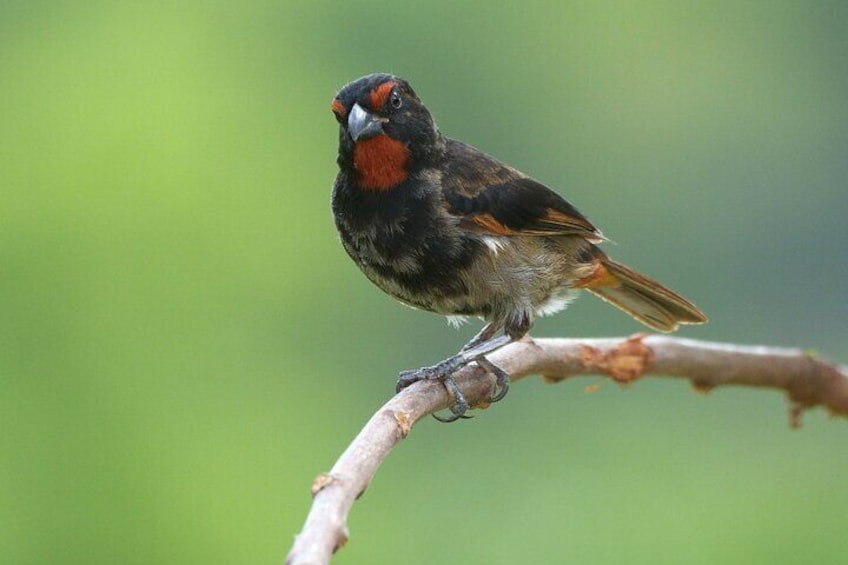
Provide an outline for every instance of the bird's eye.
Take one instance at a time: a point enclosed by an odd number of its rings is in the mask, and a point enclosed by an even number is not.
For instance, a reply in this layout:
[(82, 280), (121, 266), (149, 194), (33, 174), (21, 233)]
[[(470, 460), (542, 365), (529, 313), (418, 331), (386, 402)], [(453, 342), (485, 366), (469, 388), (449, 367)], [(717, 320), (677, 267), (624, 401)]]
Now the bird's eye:
[(390, 97), (390, 102), (393, 108), (397, 109), (401, 108), (403, 102), (400, 93), (396, 90), (392, 90)]

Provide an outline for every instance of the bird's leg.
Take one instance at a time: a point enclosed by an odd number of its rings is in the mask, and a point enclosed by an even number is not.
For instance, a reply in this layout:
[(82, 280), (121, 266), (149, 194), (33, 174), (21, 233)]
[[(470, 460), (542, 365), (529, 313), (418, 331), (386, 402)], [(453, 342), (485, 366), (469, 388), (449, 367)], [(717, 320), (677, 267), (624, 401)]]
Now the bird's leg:
[(402, 372), (397, 384), (397, 392), (421, 380), (441, 380), (480, 357), (493, 352), (512, 342), (514, 338), (507, 334), (503, 334), (461, 351), (457, 354), (433, 366)]
[(488, 324), (466, 344), (463, 347), (461, 351), (466, 351), (474, 347), (491, 339), (499, 331), (503, 328), (503, 322), (493, 322)]
[[(453, 415), (446, 418), (435, 416), (439, 420), (445, 422), (451, 422), (463, 417), (469, 406), (467, 401), (451, 375), (469, 363), (483, 359), (485, 355), (491, 353), (516, 340), (511, 334), (504, 334), (496, 337), (491, 337), (480, 343), (475, 344), (471, 343), (457, 354), (433, 366), (411, 371), (405, 371), (400, 374), (396, 388), (398, 392), (416, 382), (423, 380), (440, 380), (454, 397), (454, 404), (450, 409)], [(500, 400), (508, 387), (506, 373), (498, 368), (494, 375), (498, 378), (498, 383), (502, 388), (501, 392), (495, 396), (495, 400)], [(480, 365), (487, 370), (495, 366), (486, 360)], [(471, 341), (475, 342), (480, 334)]]

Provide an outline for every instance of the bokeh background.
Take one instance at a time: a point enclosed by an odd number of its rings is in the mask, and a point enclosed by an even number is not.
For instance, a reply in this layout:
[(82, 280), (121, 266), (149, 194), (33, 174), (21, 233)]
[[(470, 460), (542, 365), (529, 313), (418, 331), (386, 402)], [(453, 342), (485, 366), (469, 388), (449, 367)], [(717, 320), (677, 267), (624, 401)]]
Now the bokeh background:
[[(814, 348), (825, 355), (848, 362), (848, 2), (325, 2), (78, 2), (6, 0), (0, 4), (0, 563), (281, 563), (308, 510), (311, 478), (328, 468), (373, 411), (391, 395), (397, 371), (435, 362), (454, 351), (479, 328), (475, 323), (453, 331), (437, 316), (405, 309), (369, 285), (337, 243), (329, 208), (338, 134), (328, 103), (342, 84), (371, 71), (390, 71), (410, 79), (446, 134), (466, 140), (560, 190), (616, 242), (610, 253), (687, 294), (711, 316), (710, 325), (682, 330), (684, 337)], [(786, 401), (778, 392), (726, 389), (700, 396), (679, 380), (649, 379), (623, 389), (598, 377), (549, 386), (534, 378), (515, 386), (505, 402), (451, 427), (425, 420), (391, 456), (350, 516), (351, 539), (337, 563), (834, 563), (848, 553), (848, 426), (818, 410), (805, 415), (801, 431), (788, 429)], [(535, 335), (592, 336), (633, 334), (641, 326), (593, 298), (585, 296), (566, 313), (537, 324)]]

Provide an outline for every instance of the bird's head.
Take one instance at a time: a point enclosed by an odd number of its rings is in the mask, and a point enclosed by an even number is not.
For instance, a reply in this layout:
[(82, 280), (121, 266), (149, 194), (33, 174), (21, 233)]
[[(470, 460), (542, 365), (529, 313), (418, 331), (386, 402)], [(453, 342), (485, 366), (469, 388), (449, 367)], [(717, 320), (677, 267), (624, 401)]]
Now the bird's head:
[(339, 153), (339, 164), (342, 169), (355, 173), (355, 182), (365, 190), (384, 191), (393, 189), (405, 180), (414, 169), (425, 164), (434, 151), (439, 134), (430, 113), (417, 96), (407, 81), (389, 74), (370, 74), (345, 85), (332, 100), (332, 110), (340, 126)]

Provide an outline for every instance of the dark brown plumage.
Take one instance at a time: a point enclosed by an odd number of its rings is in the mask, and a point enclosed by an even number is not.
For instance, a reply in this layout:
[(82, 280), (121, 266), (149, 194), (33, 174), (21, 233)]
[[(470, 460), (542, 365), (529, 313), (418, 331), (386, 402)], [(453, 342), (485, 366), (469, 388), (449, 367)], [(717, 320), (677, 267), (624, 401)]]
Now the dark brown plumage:
[(428, 110), (405, 80), (386, 74), (371, 74), (346, 85), (333, 100), (332, 109), (340, 125), (338, 172), (333, 193), (333, 213), (344, 248), (367, 277), (384, 291), (407, 305), (449, 316), (480, 316), (489, 324), (456, 355), (435, 366), (400, 374), (399, 389), (421, 379), (441, 379), (456, 397), (453, 420), (463, 415), (468, 405), (449, 375), (473, 360), (495, 373), (502, 388), (495, 401), (506, 393), (507, 376), (485, 359), (485, 355), (527, 334), (535, 317), (563, 310), (577, 289), (584, 289), (615, 305), (647, 326), (660, 331), (674, 331), (680, 323), (704, 323), (707, 318), (695, 305), (656, 281), (610, 259), (597, 245), (605, 239), (586, 217), (556, 193), (535, 180), (468, 145), (440, 134)]

